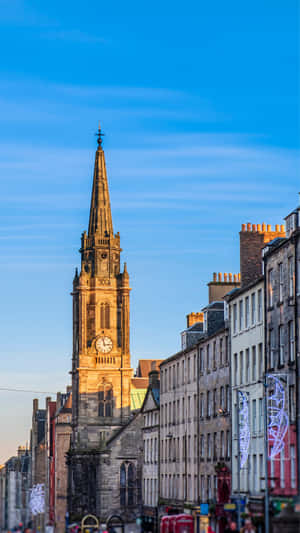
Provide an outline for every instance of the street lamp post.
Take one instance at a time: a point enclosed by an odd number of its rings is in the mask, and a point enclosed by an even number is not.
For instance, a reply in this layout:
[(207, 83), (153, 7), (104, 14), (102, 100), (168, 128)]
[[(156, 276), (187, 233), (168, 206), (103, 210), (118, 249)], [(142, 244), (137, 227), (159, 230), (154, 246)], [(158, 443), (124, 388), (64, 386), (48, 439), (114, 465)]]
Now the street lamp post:
[(268, 480), (268, 451), (269, 453), (268, 446), (268, 427), (267, 404), (267, 374), (265, 374), (264, 379), (264, 431), (265, 437), (264, 441), (265, 451), (265, 533), (269, 533), (269, 501)]
[(241, 515), (240, 494), (240, 462), (241, 458), (240, 449), (240, 427), (239, 406), (239, 389), (236, 390), (237, 400), (237, 452), (238, 462), (237, 466), (238, 466), (237, 487), (238, 494), (237, 509), (237, 521), (238, 531), (240, 530), (241, 526)]

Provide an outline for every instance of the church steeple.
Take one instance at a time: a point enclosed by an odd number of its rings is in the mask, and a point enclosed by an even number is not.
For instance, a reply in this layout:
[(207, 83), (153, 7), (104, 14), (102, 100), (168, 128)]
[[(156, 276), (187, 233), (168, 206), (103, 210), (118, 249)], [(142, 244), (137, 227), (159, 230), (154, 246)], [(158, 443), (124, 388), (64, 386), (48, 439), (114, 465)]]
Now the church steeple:
[[(70, 479), (70, 510), (75, 515), (84, 514), (87, 510), (99, 516), (103, 511), (102, 496), (97, 488), (102, 478), (102, 457), (100, 452), (103, 448), (105, 441), (117, 431), (130, 419), (131, 407), (131, 380), (133, 373), (130, 363), (130, 293), (129, 276), (126, 265), (120, 272), (120, 233), (113, 234), (113, 229), (105, 161), (102, 145), (102, 133), (99, 127), (98, 136), (98, 147), (96, 152), (89, 226), (88, 234), (84, 231), (81, 238), (81, 267), (79, 275), (75, 273), (73, 284), (73, 350), (72, 373), (72, 453), (69, 457)], [(82, 487), (88, 487), (84, 492)]]
[(99, 125), (97, 136), (98, 146), (95, 157), (93, 184), (90, 212), (88, 235), (90, 237), (97, 235), (102, 238), (113, 237), (113, 228), (109, 194), (108, 185), (104, 152), (102, 146), (102, 138), (103, 134)]

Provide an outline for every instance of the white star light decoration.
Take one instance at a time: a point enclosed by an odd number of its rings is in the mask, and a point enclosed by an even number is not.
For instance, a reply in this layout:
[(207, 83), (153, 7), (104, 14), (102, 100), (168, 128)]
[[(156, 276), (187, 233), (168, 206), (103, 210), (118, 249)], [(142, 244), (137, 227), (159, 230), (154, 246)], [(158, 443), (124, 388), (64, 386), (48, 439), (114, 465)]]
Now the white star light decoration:
[(288, 415), (286, 411), (286, 391), (280, 379), (274, 375), (268, 373), (267, 377), (269, 382), (267, 386), (272, 388), (272, 392), (268, 396), (268, 441), (271, 446), (271, 450), (269, 456), (272, 459), (282, 451), (285, 444), (284, 440), (288, 429), (289, 421)]
[(240, 467), (243, 467), (247, 461), (249, 452), (250, 436), (249, 408), (248, 403), (248, 396), (243, 392), (239, 390), (239, 394), (241, 397), (241, 407), (239, 404), (238, 408), (240, 408), (239, 417), (240, 430), (239, 434), (240, 438)]
[(41, 513), (44, 513), (45, 507), (45, 503), (44, 484), (38, 484), (33, 486), (30, 492), (30, 497), (29, 504), (31, 512), (34, 516)]

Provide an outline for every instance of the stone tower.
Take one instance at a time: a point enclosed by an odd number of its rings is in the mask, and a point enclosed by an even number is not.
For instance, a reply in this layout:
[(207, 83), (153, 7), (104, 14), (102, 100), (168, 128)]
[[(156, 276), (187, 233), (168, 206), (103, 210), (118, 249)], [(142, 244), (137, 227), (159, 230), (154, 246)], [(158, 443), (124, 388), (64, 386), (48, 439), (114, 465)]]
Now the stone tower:
[(104, 152), (102, 146), (102, 134), (99, 127), (98, 136), (98, 147), (96, 151), (88, 233), (84, 232), (81, 239), (81, 274), (76, 273), (73, 282), (73, 348), (72, 371), (72, 418), (73, 426), (72, 445), (73, 451), (96, 449), (103, 445), (113, 432), (122, 426), (128, 421), (130, 413), (130, 385), (132, 374), (130, 363), (129, 330), (129, 277), (125, 263), (123, 273), (120, 272), (120, 237), (118, 232), (114, 236)]

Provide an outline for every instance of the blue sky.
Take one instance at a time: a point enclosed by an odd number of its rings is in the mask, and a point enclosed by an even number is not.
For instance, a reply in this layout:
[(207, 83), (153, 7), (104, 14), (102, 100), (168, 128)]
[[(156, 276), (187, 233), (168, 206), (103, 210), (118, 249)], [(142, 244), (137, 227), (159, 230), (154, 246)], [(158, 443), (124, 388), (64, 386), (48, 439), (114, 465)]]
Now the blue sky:
[[(207, 302), (207, 286), (214, 271), (239, 272), (238, 233), (242, 222), (282, 224), (282, 218), (298, 203), (299, 179), (299, 17), (297, 1), (203, 2), (188, 0), (184, 3), (175, 1), (129, 2), (70, 1), (45, 3), (41, 1), (0, 0), (0, 168), (1, 182), (0, 241), (2, 249), (0, 268), (2, 282), (1, 307), (1, 364), (0, 386), (52, 392), (63, 389), (69, 381), (72, 324), (70, 291), (74, 269), (79, 263), (80, 233), (87, 228), (95, 143), (94, 133), (100, 120), (106, 135), (104, 142), (108, 171), (115, 232), (120, 230), (122, 247), (131, 277), (131, 341), (133, 367), (139, 357), (165, 357), (177, 351), (186, 313), (200, 310)], [(0, 461), (13, 454), (17, 445), (24, 443), (29, 436), (32, 396), (38, 396), (43, 404), (45, 395), (0, 391), (0, 421), (5, 437), (1, 439)]]

